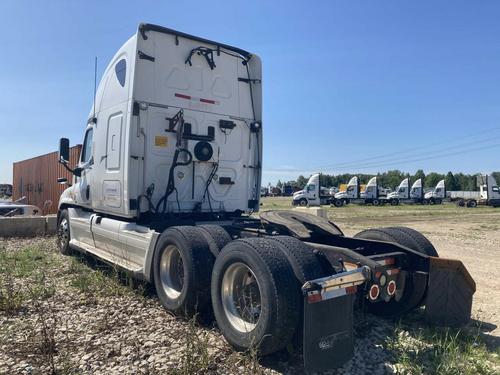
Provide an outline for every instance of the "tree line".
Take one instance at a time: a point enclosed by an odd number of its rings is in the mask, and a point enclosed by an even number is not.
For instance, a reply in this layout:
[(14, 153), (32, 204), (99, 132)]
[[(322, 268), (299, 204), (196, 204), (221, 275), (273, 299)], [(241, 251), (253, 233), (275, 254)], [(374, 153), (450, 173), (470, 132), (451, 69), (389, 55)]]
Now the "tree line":
[[(440, 180), (444, 179), (447, 191), (476, 191), (479, 189), (477, 185), (476, 174), (453, 173), (451, 172), (444, 174), (432, 172), (426, 174), (420, 168), (414, 175), (398, 170), (392, 170), (377, 174), (378, 185), (382, 187), (395, 189), (403, 179), (410, 178), (411, 183), (421, 178), (423, 182), (424, 188), (433, 188)], [(321, 174), (321, 185), (327, 187), (337, 187), (348, 182), (353, 176), (358, 176), (361, 184), (365, 184), (375, 175), (369, 174), (352, 174), (346, 173), (337, 175)], [(285, 185), (290, 185), (300, 189), (304, 188), (309, 178), (301, 175), (296, 180), (286, 181), (279, 180), (276, 186), (281, 189)], [(492, 175), (498, 181), (500, 181), (500, 172), (493, 172)]]

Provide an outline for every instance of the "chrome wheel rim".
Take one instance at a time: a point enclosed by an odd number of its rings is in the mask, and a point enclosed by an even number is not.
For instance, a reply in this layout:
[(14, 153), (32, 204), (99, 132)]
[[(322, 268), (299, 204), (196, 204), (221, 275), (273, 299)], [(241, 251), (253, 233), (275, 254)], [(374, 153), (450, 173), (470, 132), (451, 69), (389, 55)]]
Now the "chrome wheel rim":
[(59, 230), (58, 235), (60, 249), (66, 247), (69, 242), (69, 224), (67, 218), (63, 218), (60, 223), (59, 226)]
[(229, 266), (223, 277), (221, 289), (222, 305), (226, 316), (231, 326), (239, 332), (248, 333), (255, 329), (260, 318), (261, 312), (261, 296), (260, 287), (257, 279), (251, 269), (243, 263), (239, 262)]
[(182, 257), (178, 249), (175, 245), (168, 245), (163, 252), (160, 262), (160, 276), (162, 287), (165, 293), (169, 298), (174, 299), (178, 298), (182, 292), (184, 284), (184, 265)]

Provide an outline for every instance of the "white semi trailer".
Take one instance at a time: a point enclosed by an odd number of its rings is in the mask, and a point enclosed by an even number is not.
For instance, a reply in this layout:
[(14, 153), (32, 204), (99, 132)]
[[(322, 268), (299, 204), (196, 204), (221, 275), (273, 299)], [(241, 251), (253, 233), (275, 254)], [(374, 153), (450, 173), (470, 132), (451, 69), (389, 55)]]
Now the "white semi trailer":
[(385, 228), (364, 231), (349, 238), (332, 222), (315, 216), (289, 211), (269, 211), (251, 217), (259, 208), (262, 165), (262, 78), (260, 57), (241, 49), (155, 25), (141, 24), (136, 32), (115, 55), (104, 73), (85, 127), (84, 142), (77, 167), (69, 166), (69, 140), (61, 138), (59, 151), (60, 161), (74, 174), (73, 183), (61, 196), (58, 214), (58, 244), (63, 255), (75, 250), (92, 254), (153, 284), (165, 309), (183, 315), (202, 314), (213, 315), (222, 334), (238, 351), (256, 347), (262, 355), (282, 350), (295, 337), (302, 337), (305, 369), (312, 372), (339, 366), (353, 356), (353, 300), (357, 299), (374, 313), (384, 316), (396, 316), (422, 305), (426, 306), (426, 317), (433, 322), (460, 325), (469, 321), (475, 284), (461, 262), (437, 257), (437, 251), (422, 234), (408, 228)]
[(457, 201), (457, 205), (463, 207), (468, 207), (473, 208), (479, 205), (483, 205), (495, 207), (500, 207), (500, 189), (499, 185), (493, 176), (484, 174), (477, 176), (477, 184), (479, 187), (479, 192), (454, 192), (455, 194), (450, 197), (453, 200)]

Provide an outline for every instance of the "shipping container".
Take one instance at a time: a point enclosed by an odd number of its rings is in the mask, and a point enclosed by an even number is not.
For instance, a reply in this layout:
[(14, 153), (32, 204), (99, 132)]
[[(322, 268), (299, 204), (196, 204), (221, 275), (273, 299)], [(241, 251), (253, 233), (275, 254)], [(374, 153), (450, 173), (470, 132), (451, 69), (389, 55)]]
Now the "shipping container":
[[(58, 202), (61, 194), (67, 186), (58, 183), (57, 179), (65, 176), (70, 184), (72, 180), (72, 174), (64, 168), (62, 164), (58, 163), (58, 152), (50, 153), (14, 163), (13, 166), (13, 201), (26, 196), (26, 203), (32, 205), (38, 206), (42, 211), (44, 215), (57, 213)], [(72, 168), (78, 164), (81, 148), (80, 144), (70, 148), (70, 157), (69, 164)]]

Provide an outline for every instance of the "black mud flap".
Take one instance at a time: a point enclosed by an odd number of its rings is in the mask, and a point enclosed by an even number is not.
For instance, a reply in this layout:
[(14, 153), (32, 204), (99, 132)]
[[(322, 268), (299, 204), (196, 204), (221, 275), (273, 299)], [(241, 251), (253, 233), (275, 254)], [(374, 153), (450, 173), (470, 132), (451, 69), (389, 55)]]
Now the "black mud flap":
[(304, 300), (304, 323), (303, 346), (304, 368), (307, 373), (323, 371), (341, 366), (352, 358), (354, 350), (353, 341), (353, 313), (354, 293), (314, 303), (308, 303), (307, 296)]
[(474, 281), (461, 261), (449, 259), (430, 257), (429, 279), (425, 304), (425, 315), (427, 320), (434, 324), (453, 327), (463, 326), (469, 322), (471, 314), (472, 301), (476, 288)]

